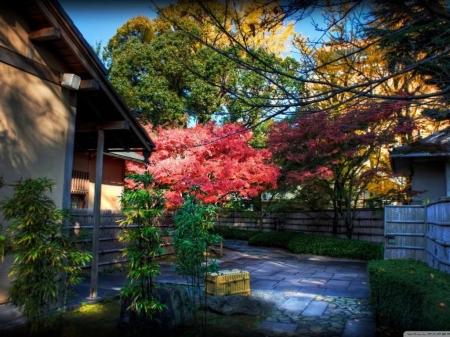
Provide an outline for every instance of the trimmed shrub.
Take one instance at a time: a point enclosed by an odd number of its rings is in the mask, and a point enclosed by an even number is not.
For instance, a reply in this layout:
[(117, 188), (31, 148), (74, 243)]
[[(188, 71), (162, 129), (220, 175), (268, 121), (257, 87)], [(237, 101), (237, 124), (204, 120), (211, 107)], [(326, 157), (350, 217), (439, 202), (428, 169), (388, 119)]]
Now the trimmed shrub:
[(393, 260), (370, 261), (368, 265), (370, 292), (372, 302), (377, 312), (379, 319), (402, 330), (450, 331), (450, 275), (432, 268), (425, 263), (411, 260)]
[(356, 259), (369, 261), (370, 260), (377, 260), (383, 258), (383, 244), (377, 243), (339, 238), (296, 232), (273, 232), (252, 231), (242, 230), (225, 227), (214, 227), (213, 232), (220, 235), (225, 239), (248, 240), (248, 245), (270, 247), (278, 247), (287, 249), (296, 254), (309, 254), (343, 258)]
[(286, 248), (292, 236), (296, 234), (291, 232), (261, 232), (256, 235), (251, 237), (248, 241), (249, 245), (257, 246), (272, 247), (277, 247)]
[(298, 254), (309, 254), (326, 256), (344, 258), (357, 259), (369, 261), (370, 260), (383, 258), (383, 248), (382, 244), (363, 241), (345, 239), (341, 238), (321, 236), (312, 234), (299, 233), (291, 234), (291, 238), (287, 244), (287, 248), (291, 251)]
[(251, 231), (232, 228), (215, 226), (211, 231), (215, 234), (221, 235), (220, 236), (225, 239), (240, 240), (245, 240), (247, 241), (252, 237), (262, 232), (260, 231)]

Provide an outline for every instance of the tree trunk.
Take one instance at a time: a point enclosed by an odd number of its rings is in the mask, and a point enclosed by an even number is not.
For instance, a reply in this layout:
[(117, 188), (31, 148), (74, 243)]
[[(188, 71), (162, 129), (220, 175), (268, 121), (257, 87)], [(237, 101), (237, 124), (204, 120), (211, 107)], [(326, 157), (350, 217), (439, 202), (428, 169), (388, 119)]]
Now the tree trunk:
[(351, 202), (350, 198), (347, 198), (346, 205), (346, 213), (345, 220), (346, 232), (346, 236), (349, 240), (350, 239), (352, 238), (353, 228), (353, 211), (351, 206)]
[(333, 212), (332, 231), (332, 235), (333, 237), (337, 237), (337, 232), (339, 219), (339, 215), (337, 201), (338, 191), (338, 183), (336, 180), (333, 189), (333, 195), (334, 193), (333, 200)]

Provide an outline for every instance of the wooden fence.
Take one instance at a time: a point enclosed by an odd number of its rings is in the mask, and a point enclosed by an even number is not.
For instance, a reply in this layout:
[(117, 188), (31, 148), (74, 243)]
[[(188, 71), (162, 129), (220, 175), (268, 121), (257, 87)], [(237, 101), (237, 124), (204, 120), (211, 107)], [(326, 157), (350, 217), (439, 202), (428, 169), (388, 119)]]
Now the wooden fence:
[[(278, 214), (272, 214), (265, 217), (262, 222), (262, 229), (265, 231), (288, 231), (303, 232), (328, 236), (332, 236), (332, 224), (330, 220), (333, 211), (318, 212), (286, 212)], [(384, 242), (383, 217), (383, 209), (358, 209), (354, 215), (354, 225), (352, 238), (358, 240), (374, 242)], [(257, 219), (248, 216), (243, 212), (229, 212), (226, 214), (222, 214), (219, 218), (218, 225), (228, 227), (249, 230), (259, 230), (259, 224)], [(338, 225), (338, 237), (346, 238), (346, 229), (344, 224), (341, 220)]]
[(384, 259), (413, 259), (421, 261), (425, 261), (426, 226), (425, 207), (416, 205), (404, 205), (400, 206), (385, 206), (385, 238), (386, 238), (384, 254)]
[(426, 262), (431, 266), (437, 269), (450, 273), (450, 200), (441, 200), (441, 201), (431, 204), (426, 207), (426, 220), (427, 228), (426, 251)]
[(385, 232), (386, 236), (385, 249), (385, 259), (395, 258), (412, 259), (426, 262), (431, 266), (437, 269), (450, 273), (450, 200), (441, 200), (425, 206), (385, 206)]
[[(432, 267), (450, 273), (450, 200), (442, 200), (426, 206), (385, 206), (384, 211), (380, 209), (360, 209), (355, 212), (354, 219), (353, 239), (374, 242), (385, 242), (385, 258), (411, 258), (422, 261), (426, 261)], [(286, 231), (303, 232), (327, 236), (331, 236), (333, 226), (329, 220), (332, 214), (329, 210), (325, 215), (321, 212), (289, 212), (267, 215), (262, 222), (262, 230), (267, 231)], [(102, 210), (100, 224), (99, 261), (99, 268), (120, 264), (126, 261), (122, 255), (125, 244), (118, 239), (124, 229), (118, 226), (118, 221), (124, 218), (122, 214)], [(74, 220), (72, 230), (76, 234), (84, 231), (85, 237), (78, 244), (90, 252), (92, 243), (93, 214), (91, 210), (76, 209), (72, 211)], [(229, 212), (219, 216), (217, 225), (234, 228), (249, 230), (259, 230), (259, 223), (257, 219), (248, 216), (243, 212)], [(169, 229), (173, 229), (173, 214), (167, 214), (160, 218), (157, 224), (163, 234)], [(166, 254), (173, 254), (172, 236), (163, 236), (161, 244), (166, 250)], [(340, 221), (338, 228), (338, 237), (345, 237), (345, 225)]]
[[(100, 223), (99, 256), (99, 269), (117, 266), (127, 261), (122, 254), (126, 244), (118, 240), (125, 229), (119, 226), (118, 222), (125, 217), (120, 213), (105, 210), (101, 212)], [(263, 219), (263, 230), (289, 231), (304, 232), (322, 235), (331, 236), (332, 228), (331, 222), (320, 212), (301, 213), (297, 212), (289, 212), (281, 214), (272, 214)], [(353, 238), (373, 242), (383, 242), (383, 212), (379, 209), (373, 210), (358, 210), (355, 214)], [(92, 232), (94, 221), (92, 210), (80, 209), (74, 209), (72, 212), (73, 218), (71, 230), (76, 234), (83, 234), (78, 244), (81, 248), (92, 252)], [(246, 216), (244, 212), (231, 212), (220, 215), (217, 225), (248, 230), (259, 230), (259, 225), (257, 219)], [(156, 225), (160, 228), (162, 234), (168, 230), (173, 229), (173, 214), (169, 213), (159, 219)], [(174, 250), (171, 236), (163, 235), (161, 244), (165, 249), (165, 254), (173, 254)], [(343, 223), (339, 223), (338, 232), (338, 237), (345, 237), (345, 227)], [(90, 264), (85, 267), (90, 269)]]
[[(119, 240), (124, 231), (136, 226), (130, 226), (126, 228), (120, 227), (118, 221), (125, 219), (121, 213), (103, 210), (100, 217), (99, 259), (99, 269), (116, 266), (128, 261), (122, 254), (126, 244)], [(84, 209), (72, 209), (72, 215), (73, 219), (72, 222), (71, 231), (76, 235), (80, 235), (80, 239), (78, 242), (79, 247), (88, 251), (92, 251), (92, 232), (94, 221), (93, 211)], [(162, 233), (161, 241), (161, 245), (165, 250), (165, 254), (173, 254), (173, 248), (172, 237), (164, 234), (169, 229), (172, 222), (172, 215), (167, 215), (159, 219), (156, 224)], [(90, 264), (85, 267), (90, 269)]]

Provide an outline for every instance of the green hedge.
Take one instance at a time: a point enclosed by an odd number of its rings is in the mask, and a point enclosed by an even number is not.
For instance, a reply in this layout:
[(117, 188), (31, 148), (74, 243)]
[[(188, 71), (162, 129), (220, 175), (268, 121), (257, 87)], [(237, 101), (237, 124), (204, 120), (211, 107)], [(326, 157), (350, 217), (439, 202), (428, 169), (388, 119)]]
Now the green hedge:
[(393, 259), (382, 261), (370, 261), (368, 265), (369, 280), (371, 299), (380, 319), (402, 330), (417, 330), (450, 331), (450, 275), (436, 270), (430, 267), (426, 263), (410, 260), (397, 260)]
[(287, 244), (287, 248), (291, 251), (298, 254), (309, 254), (344, 258), (365, 260), (382, 259), (383, 257), (383, 245), (379, 243), (374, 243), (365, 241), (353, 240), (309, 234), (300, 233), (296, 233)]
[(235, 228), (223, 227), (215, 226), (212, 231), (215, 234), (217, 234), (221, 236), (225, 239), (240, 240), (248, 240), (252, 237), (262, 232), (260, 231), (251, 231), (236, 229)]
[(226, 239), (231, 239), (248, 240), (249, 245), (271, 247), (278, 247), (285, 248), (297, 254), (309, 254), (345, 258), (365, 260), (379, 259), (383, 258), (383, 248), (382, 244), (355, 240), (351, 240), (296, 232), (272, 232), (250, 231), (236, 229), (225, 227), (215, 227), (214, 231)]

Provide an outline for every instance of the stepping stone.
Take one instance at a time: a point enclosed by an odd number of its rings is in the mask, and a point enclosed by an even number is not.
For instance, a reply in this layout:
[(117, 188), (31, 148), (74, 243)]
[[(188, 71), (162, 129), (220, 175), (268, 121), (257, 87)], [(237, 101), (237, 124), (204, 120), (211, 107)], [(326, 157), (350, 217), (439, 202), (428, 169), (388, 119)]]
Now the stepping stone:
[(297, 328), (297, 324), (288, 323), (284, 323), (274, 322), (264, 321), (258, 326), (257, 330), (269, 331), (273, 332), (282, 333), (282, 332), (289, 333), (293, 333), (295, 332)]
[(324, 294), (326, 290), (325, 288), (313, 287), (303, 286), (303, 288), (302, 286), (298, 292), (301, 294), (307, 294), (322, 295)]
[(318, 271), (316, 272), (311, 276), (312, 278), (329, 279), (333, 277), (333, 273), (327, 272), (322, 272)]
[(274, 281), (266, 280), (257, 280), (253, 282), (252, 283), (252, 280), (250, 285), (251, 289), (260, 290), (272, 290), (278, 283), (277, 281), (273, 280)]
[(346, 290), (349, 286), (350, 285), (350, 281), (344, 280), (330, 280), (323, 286), (329, 288)]
[(280, 308), (282, 310), (294, 311), (296, 312), (305, 310), (305, 309), (311, 302), (313, 298), (312, 296), (310, 297), (302, 296), (300, 297), (294, 297), (290, 298), (285, 302), (283, 304)]
[(338, 272), (333, 275), (332, 280), (354, 280), (360, 274), (356, 273), (350, 273)]
[(302, 312), (302, 316), (321, 316), (326, 309), (328, 305), (328, 303), (327, 302), (319, 301), (312, 301), (304, 311)]

